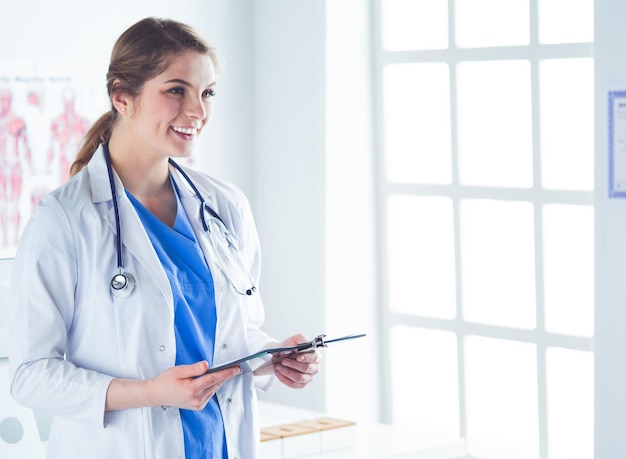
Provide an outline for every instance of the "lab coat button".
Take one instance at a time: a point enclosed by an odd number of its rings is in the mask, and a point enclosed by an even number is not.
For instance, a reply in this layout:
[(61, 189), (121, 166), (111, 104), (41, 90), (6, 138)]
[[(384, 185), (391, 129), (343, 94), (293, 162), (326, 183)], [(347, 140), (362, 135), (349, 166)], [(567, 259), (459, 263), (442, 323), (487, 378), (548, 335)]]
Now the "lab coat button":
[(166, 350), (166, 346), (164, 345), (160, 345), (159, 348), (160, 351), (162, 352)]
[(227, 402), (228, 404), (232, 404), (233, 400), (232, 397), (228, 397)]
[(168, 410), (168, 406), (166, 406), (162, 405), (161, 407), (164, 412), (166, 412)]
[(228, 349), (229, 345), (228, 347), (228, 343), (223, 343), (222, 348), (223, 349), (225, 350)]

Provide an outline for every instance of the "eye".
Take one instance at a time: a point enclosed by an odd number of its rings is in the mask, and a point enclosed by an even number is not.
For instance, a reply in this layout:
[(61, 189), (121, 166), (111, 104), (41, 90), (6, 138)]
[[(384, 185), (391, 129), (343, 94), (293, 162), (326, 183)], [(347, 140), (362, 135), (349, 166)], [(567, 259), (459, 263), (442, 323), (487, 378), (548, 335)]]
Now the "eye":
[(183, 87), (175, 87), (170, 89), (167, 91), (173, 94), (182, 95), (184, 95), (185, 91)]
[(206, 90), (203, 93), (203, 97), (208, 98), (214, 97), (216, 94), (215, 89), (211, 88)]

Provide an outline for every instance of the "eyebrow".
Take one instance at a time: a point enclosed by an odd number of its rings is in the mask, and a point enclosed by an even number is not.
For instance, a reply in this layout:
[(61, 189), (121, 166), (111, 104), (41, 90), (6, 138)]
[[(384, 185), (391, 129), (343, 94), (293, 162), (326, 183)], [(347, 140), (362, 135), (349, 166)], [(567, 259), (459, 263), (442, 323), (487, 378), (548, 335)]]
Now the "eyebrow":
[[(172, 80), (165, 81), (164, 84), (168, 84), (173, 83), (179, 84), (187, 87), (191, 87), (192, 85), (188, 82), (186, 80), (180, 79), (170, 79)], [(216, 84), (215, 80), (214, 82), (210, 83), (207, 87), (215, 86)]]

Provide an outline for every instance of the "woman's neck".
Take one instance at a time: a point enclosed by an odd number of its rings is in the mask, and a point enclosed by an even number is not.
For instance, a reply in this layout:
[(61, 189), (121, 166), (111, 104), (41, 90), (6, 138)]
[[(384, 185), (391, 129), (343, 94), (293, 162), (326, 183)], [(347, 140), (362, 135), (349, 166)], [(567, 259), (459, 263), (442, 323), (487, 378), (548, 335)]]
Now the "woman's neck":
[(176, 216), (177, 207), (175, 193), (170, 180), (168, 158), (151, 154), (149, 150), (138, 148), (130, 143), (119, 141), (120, 137), (113, 134), (109, 142), (109, 152), (112, 166), (120, 178), (125, 188), (149, 210), (168, 226), (172, 227)]

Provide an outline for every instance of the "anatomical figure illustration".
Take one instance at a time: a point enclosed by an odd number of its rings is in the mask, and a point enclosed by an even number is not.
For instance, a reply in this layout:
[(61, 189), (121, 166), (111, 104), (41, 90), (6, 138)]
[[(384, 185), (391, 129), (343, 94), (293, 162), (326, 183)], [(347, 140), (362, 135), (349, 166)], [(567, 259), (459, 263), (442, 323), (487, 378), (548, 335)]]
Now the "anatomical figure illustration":
[(0, 247), (15, 246), (19, 237), (21, 220), (20, 209), (20, 201), (22, 194), (25, 175), (32, 168), (31, 153), (28, 143), (26, 124), (24, 119), (12, 112), (12, 92), (7, 89), (0, 89)]
[(63, 91), (62, 97), (63, 99), (63, 112), (52, 121), (51, 132), (52, 135), (50, 148), (48, 154), (48, 164), (51, 169), (57, 172), (60, 185), (68, 180), (70, 166), (73, 161), (79, 145), (90, 126), (88, 120), (77, 113), (75, 107), (75, 99), (73, 91), (68, 88)]

